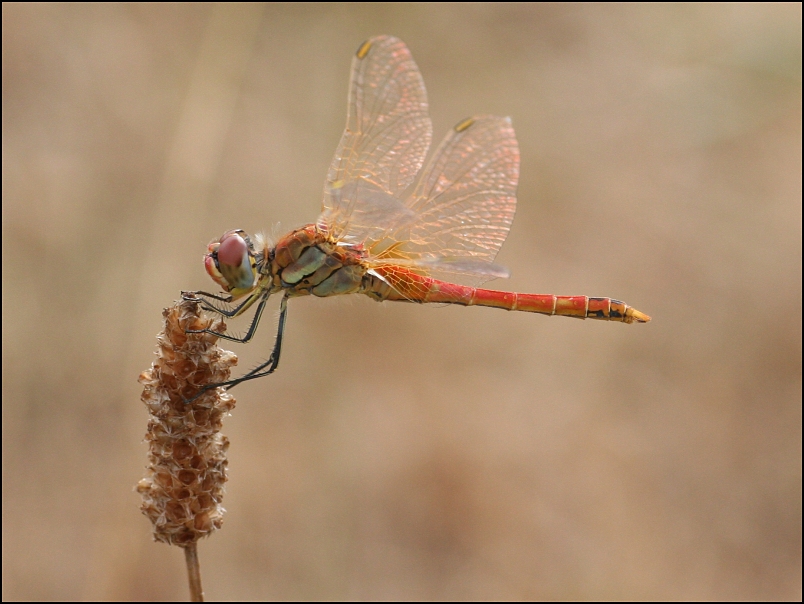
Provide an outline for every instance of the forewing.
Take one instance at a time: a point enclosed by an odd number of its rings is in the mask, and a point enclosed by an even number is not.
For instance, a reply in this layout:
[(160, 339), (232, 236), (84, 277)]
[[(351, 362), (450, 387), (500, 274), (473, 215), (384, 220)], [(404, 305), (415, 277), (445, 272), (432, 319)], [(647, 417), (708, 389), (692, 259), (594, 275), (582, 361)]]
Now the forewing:
[(401, 40), (388, 36), (377, 36), (362, 44), (353, 59), (348, 104), (347, 123), (328, 173), (323, 196), (323, 210), (317, 225), (337, 239), (349, 243), (361, 243), (374, 240), (389, 230), (411, 222), (414, 217), (402, 201), (403, 193), (413, 182), (420, 170), (431, 141), (432, 129), (423, 80), (409, 50)]
[(519, 171), (519, 149), (510, 119), (493, 116), (478, 116), (462, 121), (448, 133), (422, 175), (405, 206), (416, 216), (412, 223), (398, 229), (388, 237), (397, 244), (388, 245), (376, 255), (378, 264), (392, 263), (398, 257), (400, 264), (413, 263), (426, 272), (443, 272), (461, 275), (477, 276), (477, 282), (506, 274), (505, 269), (491, 264), (508, 234), (516, 210), (516, 193)]

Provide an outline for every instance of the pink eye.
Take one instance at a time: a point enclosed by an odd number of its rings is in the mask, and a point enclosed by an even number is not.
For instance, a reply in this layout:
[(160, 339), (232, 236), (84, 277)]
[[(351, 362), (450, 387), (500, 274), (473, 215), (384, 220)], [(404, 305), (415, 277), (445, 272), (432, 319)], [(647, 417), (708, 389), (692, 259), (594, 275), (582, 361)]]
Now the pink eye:
[(219, 264), (235, 267), (240, 266), (244, 259), (248, 253), (248, 248), (245, 242), (239, 235), (234, 234), (224, 238), (221, 242), (217, 251), (217, 257)]

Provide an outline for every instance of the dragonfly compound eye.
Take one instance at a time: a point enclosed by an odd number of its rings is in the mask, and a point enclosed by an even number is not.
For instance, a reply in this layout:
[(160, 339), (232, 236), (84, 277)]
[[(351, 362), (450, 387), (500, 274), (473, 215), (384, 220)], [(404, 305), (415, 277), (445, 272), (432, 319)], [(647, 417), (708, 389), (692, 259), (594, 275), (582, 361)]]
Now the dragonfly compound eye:
[(210, 252), (205, 258), (205, 267), (208, 273), (225, 291), (230, 292), (234, 290), (249, 290), (253, 288), (256, 275), (256, 268), (253, 255), (247, 242), (236, 231), (231, 231), (223, 235), (219, 243), (210, 245)]
[(248, 247), (245, 241), (236, 233), (232, 233), (226, 235), (222, 238), (217, 250), (217, 255), (219, 264), (232, 267), (238, 267), (248, 260)]

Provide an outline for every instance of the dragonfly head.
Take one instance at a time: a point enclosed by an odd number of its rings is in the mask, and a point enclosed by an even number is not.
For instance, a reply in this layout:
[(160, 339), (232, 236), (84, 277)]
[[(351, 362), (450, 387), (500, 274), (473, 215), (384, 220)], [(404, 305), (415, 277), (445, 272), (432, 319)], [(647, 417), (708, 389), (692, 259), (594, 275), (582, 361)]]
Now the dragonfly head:
[(247, 234), (243, 230), (230, 230), (217, 240), (213, 240), (208, 246), (208, 252), (205, 256), (205, 269), (212, 279), (225, 291), (231, 295), (234, 300), (252, 292), (258, 283), (258, 269), (253, 245)]

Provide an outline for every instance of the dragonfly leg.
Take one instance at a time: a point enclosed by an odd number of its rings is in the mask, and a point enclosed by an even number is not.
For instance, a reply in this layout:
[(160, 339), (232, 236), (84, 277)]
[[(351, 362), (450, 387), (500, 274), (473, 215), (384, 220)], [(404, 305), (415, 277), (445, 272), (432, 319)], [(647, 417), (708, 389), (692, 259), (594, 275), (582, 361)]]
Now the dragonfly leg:
[(196, 301), (200, 302), (203, 301), (200, 296), (208, 297), (209, 298), (228, 303), (232, 302), (232, 296), (228, 295), (226, 296), (222, 296), (214, 294), (198, 290), (200, 291), (183, 291), (181, 292), (183, 299), (188, 300)]
[[(186, 330), (185, 333), (208, 333), (216, 336), (224, 340), (240, 343), (246, 343), (250, 341), (256, 332), (258, 326), (265, 306), (270, 294), (265, 292), (257, 307), (250, 325), (246, 333), (243, 337), (237, 337), (228, 335), (223, 333), (208, 329), (200, 330)], [(239, 305), (235, 310), (242, 311), (246, 303)], [(205, 310), (209, 310), (206, 306), (202, 304)], [(230, 316), (236, 316), (237, 313), (234, 313)]]
[(244, 310), (254, 302), (251, 295), (241, 303), (233, 308), (229, 309), (222, 309), (209, 302), (205, 297), (226, 303), (231, 303), (232, 299), (231, 296), (224, 297), (197, 290), (196, 292), (182, 292), (184, 299), (196, 301), (201, 304), (203, 309), (220, 315), (228, 318), (232, 318), (239, 315)]
[[(287, 305), (288, 295), (286, 294), (282, 299), (280, 306), (280, 313), (276, 338), (273, 350), (268, 360), (253, 369), (244, 375), (238, 378), (224, 382), (214, 384), (210, 384), (204, 387), (193, 397), (184, 402), (189, 403), (195, 400), (205, 392), (211, 389), (223, 387), (228, 390), (245, 381), (269, 375), (275, 371), (278, 366), (287, 314)], [(261, 315), (267, 296), (261, 302), (256, 313)]]
[(242, 382), (269, 375), (275, 371), (278, 366), (283, 338), (287, 312), (287, 304), (288, 296), (284, 295), (280, 305), (280, 314), (274, 347), (268, 360), (253, 369), (239, 378), (223, 383), (228, 389)]

